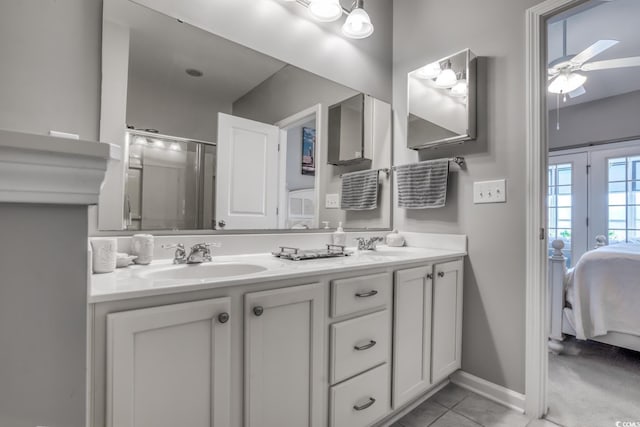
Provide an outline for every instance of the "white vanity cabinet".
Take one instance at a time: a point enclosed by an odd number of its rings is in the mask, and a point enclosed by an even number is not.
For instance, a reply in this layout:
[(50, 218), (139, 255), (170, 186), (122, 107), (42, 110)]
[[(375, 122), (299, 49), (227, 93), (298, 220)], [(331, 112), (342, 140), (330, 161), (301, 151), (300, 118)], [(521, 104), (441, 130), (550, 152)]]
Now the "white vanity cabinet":
[(216, 298), (206, 300), (114, 313), (107, 315), (107, 427), (173, 427), (182, 425), (193, 427), (229, 426), (230, 420), (230, 372), (231, 362), (229, 314), (230, 298)]
[(438, 257), (435, 263), (424, 260), (404, 264), (290, 278), (102, 302), (92, 305), (92, 390), (90, 412), (93, 427), (170, 427), (182, 425), (192, 427), (378, 427), (387, 425), (393, 414), (425, 395), (461, 366), (462, 257)]
[(322, 412), (324, 399), (323, 374), (325, 330), (325, 294), (322, 283), (304, 285), (245, 294), (245, 423), (245, 427), (290, 426), (320, 427), (325, 417)]
[(447, 377), (461, 367), (462, 277), (463, 260), (454, 261), (396, 271), (394, 287), (394, 325), (393, 348), (394, 357), (393, 372), (393, 408), (398, 409)]

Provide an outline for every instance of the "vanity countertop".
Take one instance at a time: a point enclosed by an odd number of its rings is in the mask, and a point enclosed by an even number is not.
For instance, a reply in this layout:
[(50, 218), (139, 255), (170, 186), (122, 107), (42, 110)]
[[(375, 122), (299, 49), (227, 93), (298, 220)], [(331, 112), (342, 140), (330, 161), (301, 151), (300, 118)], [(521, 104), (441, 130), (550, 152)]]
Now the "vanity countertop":
[[(95, 303), (223, 287), (245, 285), (305, 276), (346, 272), (355, 272), (368, 269), (400, 266), (420, 262), (433, 262), (458, 257), (465, 256), (466, 252), (453, 249), (437, 249), (410, 247), (396, 247), (379, 246), (378, 251), (354, 251), (353, 255), (345, 257), (297, 261), (284, 260), (265, 253), (214, 257), (213, 261), (202, 264), (173, 266), (170, 259), (155, 260), (150, 266), (135, 265), (105, 274), (92, 274), (90, 284), (89, 303)], [(199, 276), (196, 272), (202, 267), (215, 270), (216, 266), (220, 266), (222, 271), (235, 265), (257, 267), (260, 271), (247, 274), (222, 277), (167, 279), (162, 278), (162, 270), (171, 273), (179, 269), (189, 269), (187, 276)], [(153, 279), (146, 277), (150, 272), (160, 278)]]

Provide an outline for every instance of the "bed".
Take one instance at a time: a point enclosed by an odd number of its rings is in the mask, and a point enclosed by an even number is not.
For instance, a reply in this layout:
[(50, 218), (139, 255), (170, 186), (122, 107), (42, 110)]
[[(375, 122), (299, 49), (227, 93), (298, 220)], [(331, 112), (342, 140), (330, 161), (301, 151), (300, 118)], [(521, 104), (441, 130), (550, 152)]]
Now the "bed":
[(317, 228), (317, 222), (315, 216), (315, 191), (314, 187), (309, 189), (290, 190), (288, 193), (287, 202), (287, 213), (286, 228), (297, 229), (302, 229)]
[(554, 253), (550, 258), (549, 269), (550, 313), (550, 350), (557, 352), (562, 350), (562, 342), (564, 334), (574, 335), (578, 339), (588, 339), (640, 351), (640, 243), (625, 243), (605, 246), (601, 237), (600, 242), (595, 249), (584, 254), (572, 269), (567, 269), (562, 251), (563, 245), (562, 241), (553, 241)]

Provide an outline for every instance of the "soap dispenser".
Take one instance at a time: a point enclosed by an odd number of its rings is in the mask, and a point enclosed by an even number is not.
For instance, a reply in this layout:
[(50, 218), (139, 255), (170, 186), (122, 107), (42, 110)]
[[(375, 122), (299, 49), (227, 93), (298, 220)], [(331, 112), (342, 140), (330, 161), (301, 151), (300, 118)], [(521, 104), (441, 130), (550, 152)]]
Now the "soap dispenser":
[(333, 233), (332, 240), (334, 245), (346, 246), (346, 234), (343, 229), (342, 224), (340, 221), (337, 230)]
[(386, 244), (391, 247), (401, 247), (405, 245), (405, 238), (399, 233), (397, 229), (394, 229), (393, 231), (386, 236)]

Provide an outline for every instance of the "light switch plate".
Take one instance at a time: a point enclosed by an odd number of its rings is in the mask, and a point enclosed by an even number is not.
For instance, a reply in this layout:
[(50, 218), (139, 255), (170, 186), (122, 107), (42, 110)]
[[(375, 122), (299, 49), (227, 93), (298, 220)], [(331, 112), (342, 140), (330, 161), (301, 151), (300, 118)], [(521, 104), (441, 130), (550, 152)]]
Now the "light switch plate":
[(504, 179), (497, 180), (474, 182), (473, 196), (475, 204), (488, 203), (506, 203), (506, 180)]
[(327, 193), (325, 199), (325, 208), (330, 209), (339, 209), (340, 205), (340, 203), (339, 194), (335, 193)]

